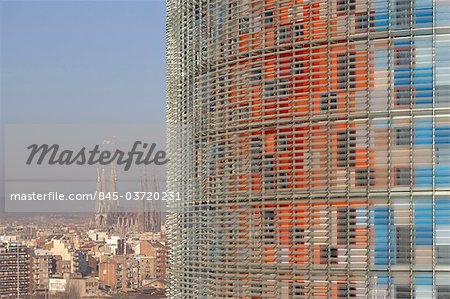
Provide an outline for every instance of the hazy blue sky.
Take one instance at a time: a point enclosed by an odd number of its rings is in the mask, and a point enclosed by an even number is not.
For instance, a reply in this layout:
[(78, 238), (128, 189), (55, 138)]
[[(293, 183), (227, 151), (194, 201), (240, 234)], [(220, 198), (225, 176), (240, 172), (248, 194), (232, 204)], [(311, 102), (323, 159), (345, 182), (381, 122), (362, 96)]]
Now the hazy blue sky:
[[(151, 123), (164, 126), (165, 118), (165, 1), (10, 1), (0, 0), (0, 215), (2, 210), (3, 184), (3, 154), (5, 149), (2, 139), (3, 125), (8, 123), (21, 124), (59, 124), (63, 123), (94, 124), (116, 124)], [(95, 177), (94, 171), (92, 177), (94, 183)]]
[(7, 123), (40, 123), (133, 122), (164, 121), (165, 93), (165, 2), (161, 1), (0, 1), (1, 9), (1, 82), (2, 120)]

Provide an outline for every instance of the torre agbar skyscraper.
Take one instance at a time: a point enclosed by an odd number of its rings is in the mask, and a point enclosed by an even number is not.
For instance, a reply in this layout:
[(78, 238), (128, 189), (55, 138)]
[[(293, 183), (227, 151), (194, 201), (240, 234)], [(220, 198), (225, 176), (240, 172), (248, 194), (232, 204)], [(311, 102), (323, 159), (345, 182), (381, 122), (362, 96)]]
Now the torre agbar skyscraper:
[(167, 30), (168, 100), (168, 144), (170, 159), (168, 171), (168, 191), (180, 192), (180, 200), (170, 202), (169, 298), (450, 298), (450, 0), (168, 0)]

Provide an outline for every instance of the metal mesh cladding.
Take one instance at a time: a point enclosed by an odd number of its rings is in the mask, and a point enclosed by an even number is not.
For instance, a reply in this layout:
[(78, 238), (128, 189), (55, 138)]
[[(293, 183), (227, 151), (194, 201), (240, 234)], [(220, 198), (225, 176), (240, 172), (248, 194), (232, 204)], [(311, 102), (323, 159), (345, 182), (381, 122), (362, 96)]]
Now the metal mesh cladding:
[(182, 298), (443, 298), (450, 295), (449, 275), (450, 253), (450, 118), (450, 4), (443, 0), (357, 0), (285, 1), (227, 0), (221, 1), (167, 0), (167, 94), (168, 150), (171, 160), (168, 167), (168, 190), (181, 193), (182, 200), (170, 203), (169, 298)]

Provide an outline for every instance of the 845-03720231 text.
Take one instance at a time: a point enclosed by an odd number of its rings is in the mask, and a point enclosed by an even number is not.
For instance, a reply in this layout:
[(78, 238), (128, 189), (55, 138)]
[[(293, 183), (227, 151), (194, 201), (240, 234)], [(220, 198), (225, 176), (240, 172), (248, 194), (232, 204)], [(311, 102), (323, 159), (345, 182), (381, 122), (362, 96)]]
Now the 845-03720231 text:
[(180, 192), (160, 192), (138, 191), (133, 192), (125, 192), (123, 195), (118, 192), (98, 192), (98, 200), (116, 200), (120, 199), (133, 200), (160, 200), (165, 201), (176, 200), (180, 200)]
[(111, 201), (122, 200), (124, 199), (128, 201), (157, 201), (159, 200), (164, 201), (181, 200), (180, 196), (180, 192), (156, 192), (142, 191), (126, 192), (122, 193), (118, 192), (101, 192), (97, 191), (93, 193), (72, 193), (66, 194), (66, 193), (50, 191), (51, 192), (40, 193), (36, 192), (26, 193), (12, 193), (8, 196), (11, 201), (85, 201), (96, 200), (105, 201), (109, 200)]

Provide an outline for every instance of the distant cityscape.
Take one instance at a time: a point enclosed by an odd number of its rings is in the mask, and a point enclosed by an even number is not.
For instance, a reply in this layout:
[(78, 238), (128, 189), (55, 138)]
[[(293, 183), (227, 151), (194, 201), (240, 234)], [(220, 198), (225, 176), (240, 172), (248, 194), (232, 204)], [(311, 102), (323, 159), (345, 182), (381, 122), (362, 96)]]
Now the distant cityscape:
[[(0, 219), (0, 299), (20, 298), (165, 298), (166, 279), (167, 239), (165, 224), (165, 214), (156, 202), (143, 203), (142, 209), (138, 212), (122, 211), (113, 201), (97, 201), (95, 213), (77, 214), (72, 213), (42, 216), (33, 214)], [(109, 182), (109, 191), (115, 190), (116, 179), (114, 166), (112, 166), (110, 180), (106, 180), (104, 170), (99, 171), (97, 182), (98, 191), (104, 190)], [(141, 182), (142, 189), (146, 188), (146, 177)]]
[[(1, 96), (0, 105), (0, 299), (95, 298), (165, 298), (167, 249), (166, 214), (162, 200), (139, 201), (126, 197), (135, 193), (156, 193), (157, 181), (164, 192), (165, 168), (161, 164), (165, 145), (165, 3), (160, 1), (38, 1), (0, 1), (1, 54), (0, 73)], [(32, 198), (32, 194), (63, 195), (81, 195), (93, 196), (83, 200), (60, 200), (44, 196), (42, 201), (10, 199), (12, 193), (24, 195), (21, 199)], [(114, 194), (124, 196), (123, 200), (102, 200)], [(141, 175), (147, 164), (149, 176)], [(161, 176), (156, 180), (153, 173), (158, 172)], [(114, 135), (119, 141), (116, 147)], [(19, 154), (18, 147), (25, 155)]]

